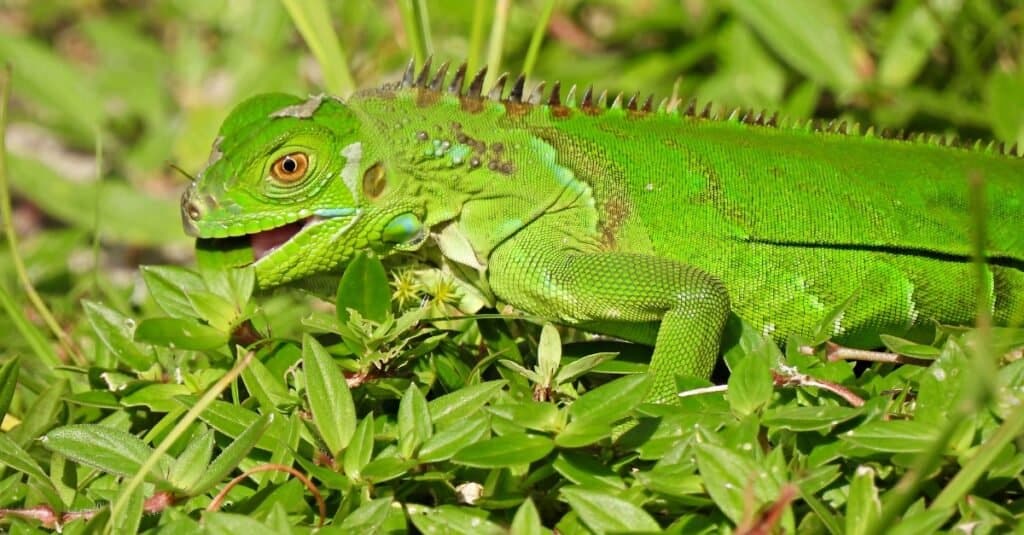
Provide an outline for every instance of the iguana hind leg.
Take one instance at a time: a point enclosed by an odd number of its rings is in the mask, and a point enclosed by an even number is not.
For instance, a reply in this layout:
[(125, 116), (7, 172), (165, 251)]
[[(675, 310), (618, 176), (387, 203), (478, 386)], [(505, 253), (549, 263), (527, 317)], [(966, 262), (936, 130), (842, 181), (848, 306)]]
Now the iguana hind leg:
[(642, 254), (607, 251), (587, 253), (560, 250), (544, 240), (531, 240), (529, 236), (519, 235), (499, 246), (491, 256), (488, 268), (490, 286), (500, 298), (521, 309), (568, 325), (583, 326), (611, 322), (617, 324), (616, 334), (623, 335), (622, 324), (636, 324), (638, 332), (651, 322), (660, 321), (650, 368), (654, 381), (648, 396), (650, 402), (669, 402), (675, 394), (675, 374), (709, 377), (714, 366), (724, 325), (729, 312), (728, 293), (716, 278), (701, 270), (673, 260)]

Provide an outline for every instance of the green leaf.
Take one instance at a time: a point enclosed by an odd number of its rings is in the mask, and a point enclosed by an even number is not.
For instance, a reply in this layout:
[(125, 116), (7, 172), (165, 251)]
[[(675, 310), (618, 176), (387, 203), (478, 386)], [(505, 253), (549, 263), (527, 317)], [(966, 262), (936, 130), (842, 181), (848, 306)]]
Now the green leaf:
[(506, 385), (506, 380), (495, 380), (481, 383), (463, 388), (432, 400), (427, 404), (431, 419), (435, 425), (440, 426), (462, 418), (467, 414), (472, 414), (478, 411)]
[(504, 535), (508, 532), (504, 529), (490, 521), (484, 515), (485, 511), (446, 505), (434, 508), (410, 504), (408, 508), (410, 520), (420, 533), (438, 533), (458, 535)]
[[(218, 431), (236, 440), (263, 417), (259, 414), (240, 406), (219, 400), (210, 403), (200, 415), (201, 420)], [(285, 433), (280, 420), (274, 420), (255, 446), (265, 451), (274, 452), (286, 447), (287, 442), (283, 439)], [(189, 408), (193, 407), (197, 403), (198, 397), (191, 396), (178, 396), (175, 400)]]
[(66, 379), (60, 379), (49, 385), (36, 399), (30, 408), (22, 414), (21, 424), (9, 432), (8, 436), (22, 447), (26, 447), (29, 442), (37, 438), (55, 425), (64, 403), (63, 399), (69, 383)]
[(148, 348), (139, 347), (134, 340), (135, 321), (100, 303), (89, 301), (83, 301), (83, 307), (87, 319), (100, 340), (114, 356), (129, 368), (138, 371), (146, 371), (155, 361), (155, 357)]
[(464, 421), (436, 433), (426, 441), (420, 449), (417, 458), (421, 463), (436, 462), (449, 459), (468, 444), (475, 444), (487, 437), (490, 426), (489, 419), (484, 415), (476, 414), (464, 419)]
[(20, 357), (14, 357), (9, 360), (0, 367), (0, 421), (2, 421), (4, 416), (8, 411), (11, 402), (17, 385), (20, 366)]
[(127, 505), (118, 509), (118, 514), (111, 518), (112, 531), (115, 533), (138, 533), (143, 513), (144, 503), (143, 486), (134, 486), (130, 496), (124, 496), (123, 492), (119, 492), (118, 503), (127, 503)]
[(266, 432), (273, 420), (273, 414), (262, 415), (233, 440), (209, 465), (207, 469), (188, 491), (189, 495), (194, 496), (204, 493), (221, 482), (223, 478), (236, 469), (249, 453), (257, 444), (262, 435)]
[(202, 351), (213, 349), (226, 345), (230, 337), (228, 333), (200, 323), (196, 320), (185, 318), (149, 318), (141, 321), (135, 332), (135, 340), (142, 342), (164, 347)]
[(515, 425), (528, 429), (547, 432), (556, 431), (563, 422), (561, 410), (553, 404), (531, 401), (526, 401), (519, 403), (508, 403), (493, 405), (487, 408), (490, 413), (506, 420)]
[(390, 300), (391, 294), (387, 274), (379, 258), (359, 252), (347, 266), (338, 287), (336, 306), (339, 319), (343, 324), (349, 320), (349, 309), (355, 310), (364, 318), (379, 322), (383, 321), (390, 310)]
[(919, 344), (915, 342), (894, 336), (882, 334), (880, 336), (882, 342), (889, 351), (895, 353), (921, 359), (936, 359), (941, 353), (940, 349), (929, 345)]
[(608, 383), (578, 398), (569, 408), (570, 423), (556, 436), (555, 441), (559, 446), (569, 448), (586, 446), (611, 435), (614, 424), (625, 418), (637, 406), (644, 400), (652, 382), (647, 374), (637, 374), (623, 377)]
[(728, 384), (727, 398), (734, 413), (741, 416), (754, 413), (769, 402), (772, 398), (774, 386), (769, 362), (765, 351), (758, 350), (741, 359), (729, 377)]
[(762, 423), (769, 427), (775, 427), (788, 429), (799, 432), (825, 430), (830, 429), (863, 413), (861, 409), (838, 406), (784, 406), (774, 409), (770, 409), (763, 414)]
[[(772, 0), (733, 0), (729, 5), (745, 23), (753, 28), (766, 43), (791, 66), (810, 78), (826, 85), (838, 92), (855, 90), (863, 84), (870, 61), (867, 51), (852, 32), (840, 9), (838, 4), (816, 0), (789, 0), (785, 9), (780, 9), (778, 4)], [(828, 32), (822, 32), (821, 28), (828, 28)]]
[(560, 364), (562, 353), (562, 345), (558, 331), (551, 323), (545, 323), (542, 329), (538, 345), (538, 362), (536, 370), (540, 378), (539, 384), (546, 387), (554, 385), (554, 379)]
[(646, 511), (630, 502), (608, 492), (574, 487), (565, 487), (560, 490), (561, 495), (589, 528), (597, 533), (624, 532), (657, 532), (661, 530), (660, 526)]
[(575, 484), (584, 486), (591, 489), (599, 489), (613, 491), (624, 490), (626, 486), (622, 479), (603, 463), (591, 456), (569, 451), (560, 452), (551, 466), (568, 480)]
[(931, 449), (939, 435), (939, 429), (933, 425), (915, 421), (903, 420), (875, 420), (867, 422), (844, 434), (840, 438), (845, 441), (875, 451), (913, 453), (922, 453)]
[[(711, 444), (697, 444), (695, 448), (697, 464), (708, 493), (725, 515), (737, 524), (743, 521), (749, 511), (756, 510), (763, 505), (776, 498), (779, 490), (778, 484), (765, 468), (748, 457), (740, 455), (726, 448)], [(756, 499), (753, 503), (749, 503), (751, 496)]]
[(374, 534), (381, 533), (382, 528), (388, 518), (393, 503), (393, 498), (387, 497), (373, 500), (365, 503), (345, 517), (340, 526), (340, 533), (357, 533)]
[(868, 529), (876, 523), (881, 513), (881, 503), (879, 499), (878, 491), (874, 483), (875, 472), (871, 467), (861, 465), (857, 468), (850, 484), (849, 496), (846, 504), (845, 533), (849, 535), (861, 535), (869, 533)]
[(457, 452), (452, 459), (452, 463), (483, 468), (499, 468), (516, 466), (530, 463), (544, 457), (553, 450), (554, 444), (551, 439), (546, 437), (522, 433), (520, 434), (509, 434), (468, 445)]
[(177, 318), (196, 318), (197, 314), (188, 296), (193, 293), (206, 292), (205, 284), (199, 275), (182, 267), (174, 266), (142, 266), (140, 269), (145, 283), (156, 304), (169, 316)]
[(214, 445), (214, 432), (199, 423), (201, 432), (198, 436), (193, 438), (172, 465), (168, 480), (175, 488), (181, 491), (187, 491), (195, 487), (207, 471), (208, 465), (212, 457)]
[(398, 440), (399, 450), (402, 457), (407, 459), (413, 457), (417, 448), (432, 435), (433, 428), (431, 422), (429, 412), (425, 398), (415, 384), (410, 384), (400, 402), (397, 419), (399, 433)]
[(31, 456), (31, 455), (4, 434), (0, 432), (0, 465), (4, 465), (28, 475), (30, 479), (36, 483), (38, 488), (43, 494), (49, 504), (57, 510), (62, 510), (64, 504), (52, 481)]
[(235, 535), (239, 534), (254, 535), (279, 535), (267, 525), (247, 515), (217, 512), (203, 514), (204, 528), (203, 533), (206, 535)]
[[(93, 424), (75, 424), (53, 430), (40, 440), (46, 448), (84, 465), (90, 466), (111, 474), (126, 476), (135, 475), (153, 452), (153, 449), (137, 437), (124, 431)], [(147, 482), (162, 482), (169, 471), (171, 459), (165, 456), (147, 476)]]
[(569, 415), (573, 423), (585, 423), (598, 422), (611, 424), (628, 415), (645, 397), (650, 387), (651, 379), (647, 374), (637, 374), (620, 378), (603, 385), (585, 394), (573, 402), (569, 409)]
[(342, 466), (346, 475), (355, 480), (360, 479), (362, 468), (366, 466), (372, 457), (374, 442), (374, 420), (373, 413), (368, 413), (357, 425), (352, 438), (344, 452)]
[(175, 398), (177, 396), (191, 394), (190, 388), (182, 384), (168, 383), (158, 383), (145, 386), (134, 391), (130, 394), (121, 398), (120, 404), (126, 407), (143, 406), (157, 412), (170, 412), (179, 406)]
[(570, 381), (590, 371), (596, 367), (618, 356), (618, 352), (601, 352), (582, 357), (562, 367), (555, 376), (554, 384), (559, 385)]
[(516, 511), (509, 532), (518, 535), (542, 535), (546, 533), (541, 522), (539, 513), (531, 498), (527, 497)]
[(313, 422), (333, 456), (337, 456), (349, 443), (355, 430), (356, 424), (355, 407), (346, 380), (340, 369), (327, 352), (311, 335), (307, 334), (303, 336), (303, 361), (307, 390), (307, 397), (312, 414)]
[(400, 477), (405, 474), (417, 464), (415, 461), (403, 459), (396, 457), (380, 457), (373, 460), (364, 467), (362, 471), (362, 475), (363, 479), (374, 483), (379, 483)]

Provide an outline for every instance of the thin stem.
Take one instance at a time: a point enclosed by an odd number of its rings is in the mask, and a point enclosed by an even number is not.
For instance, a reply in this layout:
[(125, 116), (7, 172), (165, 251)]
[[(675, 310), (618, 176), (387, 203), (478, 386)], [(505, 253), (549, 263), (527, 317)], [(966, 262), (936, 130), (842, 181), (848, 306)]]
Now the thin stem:
[(6, 133), (11, 67), (8, 63), (0, 73), (0, 215), (15, 271), (22, 287), (39, 316), (54, 335), (71, 360), (81, 367), (87, 363), (76, 348), (68, 335), (61, 327), (42, 299), (36, 291), (29, 277), (22, 258), (19, 253), (18, 242), (13, 223), (10, 194), (6, 171), (7, 167)]
[(531, 75), (550, 20), (553, 11), (557, 0), (547, 0), (532, 34), (523, 68), (523, 73), (528, 80)]
[(487, 0), (475, 0), (474, 5), (473, 17), (468, 46), (467, 61), (467, 71), (471, 75), (477, 71), (480, 61), (480, 53), (483, 48), (484, 36), (484, 28), (489, 10), (490, 2)]
[(510, 6), (510, 0), (497, 0), (493, 19), (488, 47), (487, 64), (487, 71), (484, 82), (485, 91), (489, 90), (493, 84), (500, 71), (504, 39)]

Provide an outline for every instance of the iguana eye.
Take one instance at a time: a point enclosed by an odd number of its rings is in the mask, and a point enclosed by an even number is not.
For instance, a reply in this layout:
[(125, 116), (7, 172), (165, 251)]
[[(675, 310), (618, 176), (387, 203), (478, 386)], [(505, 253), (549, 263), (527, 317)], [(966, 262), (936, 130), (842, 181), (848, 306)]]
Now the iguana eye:
[(296, 152), (282, 156), (274, 162), (271, 168), (271, 173), (274, 178), (282, 182), (289, 183), (296, 182), (304, 177), (308, 168), (308, 158), (305, 153)]

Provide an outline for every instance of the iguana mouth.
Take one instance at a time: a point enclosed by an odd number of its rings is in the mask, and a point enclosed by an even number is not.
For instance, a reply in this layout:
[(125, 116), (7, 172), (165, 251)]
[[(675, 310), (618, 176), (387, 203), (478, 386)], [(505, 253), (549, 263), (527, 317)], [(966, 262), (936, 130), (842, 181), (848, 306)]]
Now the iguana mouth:
[(270, 254), (301, 232), (305, 228), (323, 220), (324, 219), (317, 216), (311, 216), (274, 228), (255, 233), (249, 234), (250, 241), (254, 257), (254, 261), (258, 261)]

